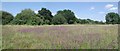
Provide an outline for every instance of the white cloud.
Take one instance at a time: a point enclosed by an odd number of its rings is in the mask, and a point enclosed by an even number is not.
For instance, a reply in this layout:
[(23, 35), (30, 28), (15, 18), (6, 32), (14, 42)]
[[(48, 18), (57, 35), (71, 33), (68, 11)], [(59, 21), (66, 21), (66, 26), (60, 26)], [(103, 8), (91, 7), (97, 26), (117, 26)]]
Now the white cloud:
[(115, 5), (111, 4), (108, 4), (104, 7), (107, 9), (109, 9), (113, 7)]
[(115, 10), (119, 9), (112, 4), (108, 4), (104, 7), (107, 9), (112, 11)]
[(33, 12), (35, 12), (37, 15), (38, 11), (37, 10)]
[(100, 14), (104, 14), (106, 12), (97, 12)]
[(52, 13), (53, 17), (56, 13)]
[(81, 18), (76, 14), (74, 15), (78, 18)]
[(108, 10), (117, 10), (118, 8), (117, 7), (113, 7)]
[(96, 7), (91, 7), (90, 10), (94, 10), (95, 8)]

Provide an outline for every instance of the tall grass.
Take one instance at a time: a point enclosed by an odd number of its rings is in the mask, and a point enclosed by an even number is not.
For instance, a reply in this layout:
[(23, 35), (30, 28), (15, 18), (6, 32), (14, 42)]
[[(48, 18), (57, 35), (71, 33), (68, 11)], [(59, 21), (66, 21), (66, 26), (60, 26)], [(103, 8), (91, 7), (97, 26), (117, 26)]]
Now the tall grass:
[(118, 47), (117, 41), (118, 43), (117, 38), (118, 34), (117, 29), (118, 31), (117, 27), (118, 29), (117, 25), (59, 25), (53, 26), (55, 25), (47, 26), (33, 26), (23, 25), (25, 26), (21, 25), (5, 25), (7, 26), (3, 26), (3, 45), (2, 45), (4, 49), (30, 49), (28, 48), (35, 49), (117, 49)]

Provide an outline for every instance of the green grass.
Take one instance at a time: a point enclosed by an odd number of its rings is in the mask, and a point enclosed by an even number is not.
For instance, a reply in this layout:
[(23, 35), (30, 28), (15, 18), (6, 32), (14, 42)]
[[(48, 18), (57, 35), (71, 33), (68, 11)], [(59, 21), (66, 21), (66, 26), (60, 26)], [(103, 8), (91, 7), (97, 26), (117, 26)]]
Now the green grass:
[(3, 45), (2, 43), (2, 48), (7, 49), (116, 49), (118, 48), (117, 39), (118, 34), (117, 32), (118, 28), (117, 26), (119, 25), (55, 25), (57, 26), (52, 25), (48, 26), (49, 25), (43, 26), (33, 26), (23, 25), (25, 26), (21, 25), (6, 25), (4, 26), (3, 26), (2, 39)]
[(0, 51), (2, 48), (2, 25), (0, 25)]

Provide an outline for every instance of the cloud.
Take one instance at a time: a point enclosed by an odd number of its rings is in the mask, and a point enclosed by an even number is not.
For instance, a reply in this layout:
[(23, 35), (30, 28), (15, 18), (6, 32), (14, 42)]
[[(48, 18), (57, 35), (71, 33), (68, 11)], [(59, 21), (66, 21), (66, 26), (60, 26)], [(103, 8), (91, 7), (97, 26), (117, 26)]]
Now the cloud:
[(112, 4), (108, 4), (104, 7), (107, 9), (112, 11), (115, 10), (119, 9)]
[(53, 17), (56, 13), (52, 13)]
[(108, 10), (117, 10), (118, 8), (117, 7), (113, 7)]
[(80, 18), (76, 13), (75, 15), (76, 17), (80, 19)]
[(95, 8), (96, 7), (91, 7), (90, 10), (94, 10)]
[(37, 9), (36, 11), (33, 12), (38, 13)]
[(104, 14), (106, 12), (97, 12), (100, 14)]
[(113, 7), (115, 5), (111, 4), (108, 4), (104, 7), (107, 9), (109, 9)]

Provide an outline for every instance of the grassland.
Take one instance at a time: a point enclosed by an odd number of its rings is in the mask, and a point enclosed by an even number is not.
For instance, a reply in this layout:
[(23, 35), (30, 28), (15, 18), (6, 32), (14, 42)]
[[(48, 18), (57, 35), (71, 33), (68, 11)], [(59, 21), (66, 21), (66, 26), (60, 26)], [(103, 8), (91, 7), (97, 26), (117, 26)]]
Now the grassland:
[(2, 47), (2, 25), (0, 25), (0, 51), (1, 51)]
[(118, 25), (59, 25), (53, 26), (55, 25), (45, 26), (33, 26), (23, 25), (25, 26), (21, 25), (6, 25), (2, 27), (2, 47), (5, 49), (30, 49), (28, 48), (35, 49), (117, 49), (118, 47), (117, 39), (118, 33)]

